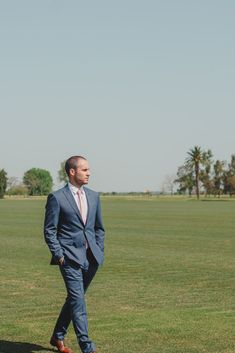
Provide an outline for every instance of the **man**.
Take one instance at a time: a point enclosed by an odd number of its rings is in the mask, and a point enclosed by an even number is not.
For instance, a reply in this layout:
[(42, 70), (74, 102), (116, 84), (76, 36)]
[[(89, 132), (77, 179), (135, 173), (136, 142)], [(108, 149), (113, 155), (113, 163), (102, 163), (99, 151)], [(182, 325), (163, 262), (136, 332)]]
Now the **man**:
[(88, 331), (87, 314), (84, 295), (98, 268), (98, 266), (102, 264), (104, 256), (104, 230), (102, 222), (99, 196), (96, 192), (82, 186), (88, 183), (90, 172), (88, 161), (83, 156), (73, 156), (68, 159), (65, 164), (65, 168), (69, 181), (67, 185), (61, 189), (50, 194), (47, 200), (44, 227), (44, 232), (45, 240), (51, 252), (52, 256), (51, 264), (58, 264), (67, 290), (67, 297), (61, 311), (57, 321), (50, 341), (51, 345), (57, 347), (58, 351), (62, 353), (73, 353), (70, 349), (64, 345), (64, 339), (69, 325), (72, 319), (74, 328), (80, 348), (83, 353), (96, 353), (96, 349), (94, 344), (88, 336)]

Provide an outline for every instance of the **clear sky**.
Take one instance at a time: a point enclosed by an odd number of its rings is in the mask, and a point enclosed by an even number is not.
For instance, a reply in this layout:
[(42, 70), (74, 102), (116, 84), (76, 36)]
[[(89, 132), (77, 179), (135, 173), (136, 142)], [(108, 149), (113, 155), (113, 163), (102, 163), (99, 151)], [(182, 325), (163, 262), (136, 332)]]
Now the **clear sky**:
[(195, 145), (212, 149), (215, 159), (230, 160), (231, 154), (235, 153), (235, 101), (234, 97), (235, 79), (235, 2), (231, 0), (118, 0), (81, 1), (77, 0), (0, 0), (0, 117), (1, 121), (0, 152), (0, 168), (4, 168), (10, 176), (22, 178), (24, 172), (33, 167), (49, 169), (57, 185), (57, 173), (61, 161), (74, 154), (82, 154), (88, 158), (92, 172), (90, 187), (100, 191), (130, 191), (159, 190), (166, 175), (173, 175), (184, 161), (188, 150)]

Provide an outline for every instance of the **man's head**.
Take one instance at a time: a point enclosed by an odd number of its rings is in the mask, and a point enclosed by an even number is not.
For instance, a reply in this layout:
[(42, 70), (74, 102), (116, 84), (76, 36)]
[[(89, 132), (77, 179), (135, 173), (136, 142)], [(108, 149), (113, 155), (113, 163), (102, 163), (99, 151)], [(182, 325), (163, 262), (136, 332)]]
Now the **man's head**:
[(70, 183), (78, 187), (80, 187), (83, 185), (88, 183), (90, 172), (88, 161), (84, 157), (80, 156), (71, 156), (65, 163), (65, 169), (69, 179)]

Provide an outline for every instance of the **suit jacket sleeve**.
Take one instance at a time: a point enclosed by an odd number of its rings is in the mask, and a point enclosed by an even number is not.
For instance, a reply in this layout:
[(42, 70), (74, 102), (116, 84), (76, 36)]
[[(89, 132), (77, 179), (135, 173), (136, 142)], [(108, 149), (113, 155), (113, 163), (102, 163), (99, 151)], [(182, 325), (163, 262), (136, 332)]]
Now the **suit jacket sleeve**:
[(57, 238), (57, 228), (59, 219), (60, 207), (58, 202), (56, 198), (52, 193), (48, 197), (46, 207), (44, 226), (44, 234), (45, 240), (53, 257), (56, 261), (63, 257), (63, 251)]
[(103, 225), (102, 219), (101, 212), (100, 198), (98, 196), (98, 202), (96, 215), (95, 228), (95, 232), (96, 242), (99, 247), (100, 248), (103, 253), (104, 251), (104, 243), (105, 231)]

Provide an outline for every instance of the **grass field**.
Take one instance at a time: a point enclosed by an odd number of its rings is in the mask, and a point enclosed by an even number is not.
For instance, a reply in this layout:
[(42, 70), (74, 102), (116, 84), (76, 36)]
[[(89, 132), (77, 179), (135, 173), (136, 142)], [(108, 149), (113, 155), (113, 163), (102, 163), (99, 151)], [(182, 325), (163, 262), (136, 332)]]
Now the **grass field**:
[[(97, 275), (87, 294), (90, 334), (96, 343), (99, 353), (235, 353), (235, 202), (228, 200), (202, 200), (166, 198), (135, 198), (103, 197), (102, 205), (107, 235), (106, 240), (106, 262)], [(48, 343), (55, 320), (65, 297), (65, 291), (57, 266), (49, 266), (50, 255), (42, 236), (42, 228), (45, 200), (29, 200), (0, 200), (0, 237), (1, 243), (0, 280), (0, 353), (43, 353), (53, 351)], [(72, 325), (66, 340), (75, 353), (79, 352)]]

